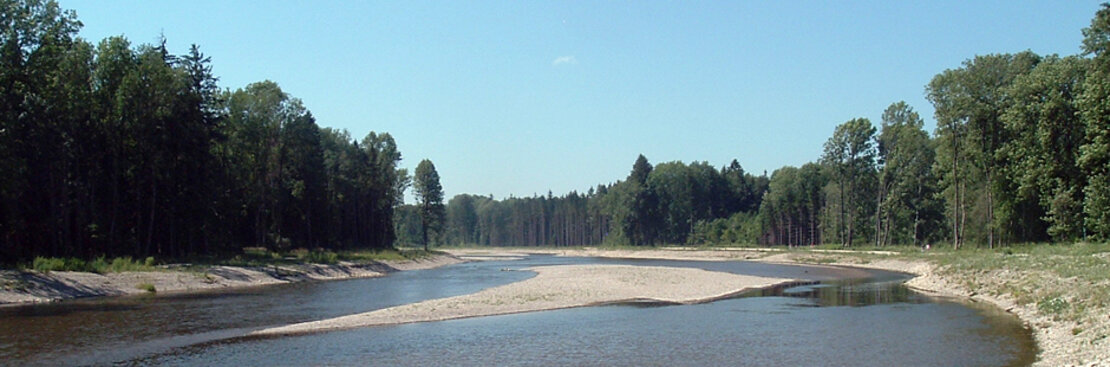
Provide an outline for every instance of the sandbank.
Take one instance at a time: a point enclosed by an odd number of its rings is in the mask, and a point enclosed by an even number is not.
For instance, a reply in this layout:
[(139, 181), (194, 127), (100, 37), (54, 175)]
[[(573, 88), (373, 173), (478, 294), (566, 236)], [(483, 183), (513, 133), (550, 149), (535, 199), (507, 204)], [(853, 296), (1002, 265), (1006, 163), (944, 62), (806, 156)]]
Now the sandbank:
[(76, 298), (133, 295), (148, 293), (144, 285), (152, 285), (158, 293), (174, 293), (258, 286), (309, 281), (319, 281), (383, 276), (397, 271), (427, 269), (465, 261), (451, 255), (438, 255), (417, 260), (383, 261), (364, 263), (341, 262), (337, 264), (303, 264), (248, 267), (222, 266), (213, 266), (201, 269), (190, 269), (170, 267), (162, 271), (108, 273), (104, 274), (62, 271), (46, 272), (0, 270), (0, 306), (57, 301)]
[[(1041, 312), (1036, 304), (1022, 304), (1006, 294), (987, 292), (974, 286), (952, 274), (943, 271), (935, 264), (925, 260), (902, 257), (895, 252), (881, 251), (763, 248), (738, 247), (734, 248), (717, 247), (713, 248), (666, 247), (642, 249), (609, 249), (585, 247), (577, 248), (454, 249), (449, 251), (454, 255), (478, 256), (510, 251), (559, 255), (620, 258), (721, 261), (742, 260), (768, 263), (850, 267), (901, 272), (915, 275), (905, 283), (910, 288), (926, 294), (958, 300), (990, 304), (1017, 316), (1032, 330), (1039, 350), (1035, 366), (1110, 366), (1110, 322), (1110, 315), (1101, 315), (1091, 323), (1080, 325), (1073, 321), (1062, 320)], [(1019, 271), (994, 271), (978, 275), (979, 281), (999, 283), (1002, 288), (1009, 282), (1018, 281), (1025, 276)], [(1084, 330), (1084, 335), (1077, 335), (1077, 330)], [(1084, 285), (1070, 285), (1081, 289)], [(1067, 283), (1068, 279), (1062, 279), (1060, 283)]]
[(794, 281), (789, 279), (749, 276), (687, 268), (619, 265), (557, 265), (529, 268), (538, 274), (533, 278), (467, 295), (425, 301), (336, 318), (290, 325), (256, 331), (251, 335), (284, 335), (310, 333), (371, 326), (400, 324), (539, 311), (619, 303), (646, 302), (677, 304), (688, 304), (706, 302), (732, 296), (747, 290), (763, 288)]

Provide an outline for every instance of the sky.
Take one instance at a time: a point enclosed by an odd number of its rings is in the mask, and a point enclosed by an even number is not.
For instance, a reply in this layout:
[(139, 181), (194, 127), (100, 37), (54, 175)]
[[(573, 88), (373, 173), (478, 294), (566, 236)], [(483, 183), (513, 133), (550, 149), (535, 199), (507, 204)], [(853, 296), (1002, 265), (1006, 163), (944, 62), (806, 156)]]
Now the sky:
[(925, 86), (933, 76), (977, 55), (1031, 51), (1041, 54), (1080, 54), (1082, 34), (1102, 1), (375, 1), (138, 1), (59, 1), (62, 8), (75, 10), (84, 26), (79, 35), (93, 42), (122, 34), (134, 44), (154, 43), (164, 34), (170, 52), (183, 55), (193, 43), (210, 58), (221, 88), (234, 90), (265, 79), (277, 82), (286, 93), (303, 101), (322, 127), (345, 129), (359, 139), (372, 131), (392, 134), (410, 173), (423, 158), (434, 162), (447, 198), (463, 192), (500, 198), (578, 192), (626, 178), (639, 153), (653, 163), (705, 161), (719, 167), (737, 159), (748, 173), (758, 174), (817, 160), (836, 125), (863, 116), (878, 126), (882, 111), (893, 102), (906, 101), (934, 128), (933, 108), (925, 98)]

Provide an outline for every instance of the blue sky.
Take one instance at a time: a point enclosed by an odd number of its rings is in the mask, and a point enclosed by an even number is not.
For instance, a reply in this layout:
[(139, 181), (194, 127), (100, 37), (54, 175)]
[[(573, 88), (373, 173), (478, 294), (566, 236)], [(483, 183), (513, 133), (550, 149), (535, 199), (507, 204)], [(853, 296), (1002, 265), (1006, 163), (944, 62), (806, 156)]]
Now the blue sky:
[(584, 190), (626, 177), (638, 153), (653, 162), (702, 160), (719, 167), (736, 158), (748, 172), (758, 173), (816, 160), (835, 126), (855, 117), (868, 117), (877, 125), (882, 112), (890, 103), (905, 99), (933, 126), (933, 107), (924, 99), (924, 86), (936, 74), (978, 54), (1021, 52), (1028, 49), (1040, 54), (1075, 54), (1100, 1), (724, 1), (716, 2), (594, 1), (482, 1), (62, 1), (61, 7), (75, 10), (85, 26), (80, 35), (94, 43), (108, 36), (125, 35), (133, 44), (152, 43), (163, 33), (171, 52), (182, 54), (195, 42), (211, 58), (222, 88), (237, 89), (255, 81), (272, 80), (306, 104), (322, 126), (346, 129), (357, 139), (374, 130), (393, 134), (410, 171), (424, 157), (435, 162), (448, 198), (458, 193), (491, 194), (498, 198)]

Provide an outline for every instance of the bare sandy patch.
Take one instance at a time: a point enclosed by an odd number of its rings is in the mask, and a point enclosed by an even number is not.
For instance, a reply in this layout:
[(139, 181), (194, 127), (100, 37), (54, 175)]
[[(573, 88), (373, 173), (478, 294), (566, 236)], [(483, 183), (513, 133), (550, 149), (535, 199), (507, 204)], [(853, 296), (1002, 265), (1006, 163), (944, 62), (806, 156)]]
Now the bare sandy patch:
[(531, 268), (538, 276), (523, 281), (485, 290), (472, 294), (414, 303), (358, 314), (255, 331), (252, 335), (281, 335), (309, 333), (372, 326), (434, 321), (559, 309), (616, 303), (644, 301), (681, 304), (706, 302), (737, 294), (746, 290), (762, 288), (793, 281), (788, 279), (748, 276), (690, 268), (657, 267), (620, 265), (557, 265)]

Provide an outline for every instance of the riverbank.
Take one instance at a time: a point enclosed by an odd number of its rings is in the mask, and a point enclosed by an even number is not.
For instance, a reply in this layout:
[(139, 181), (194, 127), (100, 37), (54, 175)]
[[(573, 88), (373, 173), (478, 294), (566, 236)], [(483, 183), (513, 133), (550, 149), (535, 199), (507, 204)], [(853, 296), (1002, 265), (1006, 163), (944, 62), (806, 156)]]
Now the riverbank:
[(1105, 295), (1110, 293), (1110, 253), (1101, 247), (1068, 251), (1017, 253), (986, 251), (856, 251), (834, 250), (791, 250), (760, 248), (653, 248), (643, 249), (555, 248), (533, 249), (527, 248), (505, 249), (453, 249), (448, 252), (460, 257), (518, 256), (524, 253), (541, 253), (565, 256), (722, 261), (741, 260), (775, 263), (846, 266), (903, 272), (916, 275), (905, 284), (911, 288), (924, 293), (966, 301), (988, 303), (1018, 316), (1032, 330), (1040, 350), (1035, 366), (1110, 366), (1110, 305), (1105, 302)]
[(378, 277), (397, 271), (425, 269), (459, 263), (465, 261), (452, 255), (442, 254), (417, 259), (352, 262), (341, 261), (334, 264), (290, 264), (259, 266), (219, 266), (191, 267), (170, 265), (159, 271), (125, 272), (99, 274), (95, 273), (63, 271), (40, 272), (34, 271), (0, 270), (0, 306), (48, 302), (79, 298), (92, 297), (135, 295), (153, 292), (162, 293), (174, 293), (258, 286), (308, 281), (319, 281), (356, 278)]
[(749, 276), (687, 268), (619, 265), (558, 265), (538, 267), (527, 269), (538, 273), (535, 277), (471, 294), (407, 304), (363, 313), (324, 320), (301, 323), (257, 331), (251, 335), (291, 335), (372, 326), (434, 321), (560, 309), (618, 303), (641, 302), (675, 304), (689, 304), (713, 301), (752, 289), (763, 288), (795, 281), (788, 279)]

